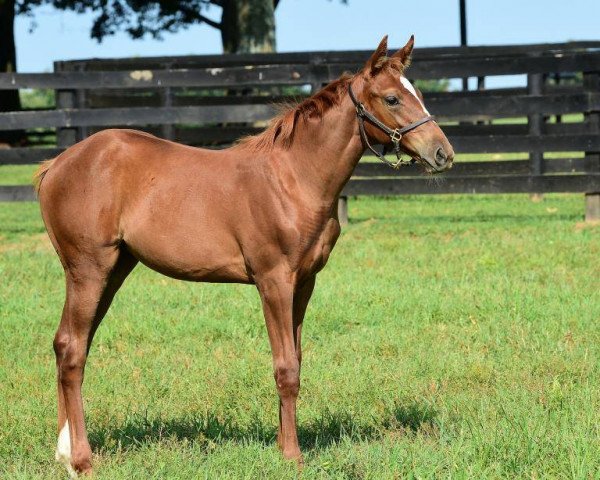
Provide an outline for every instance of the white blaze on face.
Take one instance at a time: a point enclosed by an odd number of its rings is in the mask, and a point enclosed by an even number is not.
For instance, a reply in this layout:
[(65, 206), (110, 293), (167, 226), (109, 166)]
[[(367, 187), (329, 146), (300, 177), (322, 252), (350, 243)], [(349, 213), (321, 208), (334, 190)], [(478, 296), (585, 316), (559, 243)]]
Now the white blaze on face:
[(414, 97), (415, 97), (421, 106), (423, 110), (426, 115), (430, 115), (430, 114), (417, 94), (415, 88), (407, 78), (403, 76), (402, 75), (400, 79), (402, 84)]
[(62, 463), (66, 468), (71, 478), (77, 478), (77, 473), (71, 465), (71, 446), (68, 419), (59, 434), (57, 446), (55, 456), (56, 461)]

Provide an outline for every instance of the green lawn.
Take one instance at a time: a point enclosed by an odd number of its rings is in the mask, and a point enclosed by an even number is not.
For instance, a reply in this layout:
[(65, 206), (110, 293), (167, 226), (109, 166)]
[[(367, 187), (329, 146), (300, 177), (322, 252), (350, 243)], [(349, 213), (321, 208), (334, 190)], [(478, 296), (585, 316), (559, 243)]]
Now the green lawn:
[[(88, 365), (84, 396), (97, 479), (287, 478), (464, 478), (591, 479), (600, 477), (600, 294), (600, 227), (582, 225), (583, 195), (547, 195), (537, 204), (524, 195), (473, 196), (429, 196), (350, 200), (351, 225), (346, 228), (326, 269), (320, 275), (305, 324), (301, 399), (299, 403), (299, 431), (307, 465), (300, 476), (293, 465), (282, 461), (274, 445), (277, 404), (269, 350), (258, 297), (252, 286), (193, 284), (174, 281), (138, 266), (121, 290), (96, 337)], [(0, 204), (0, 479), (65, 478), (63, 470), (52, 461), (56, 432), (54, 361), (51, 344), (62, 306), (64, 285), (60, 265), (47, 240), (35, 203)]]

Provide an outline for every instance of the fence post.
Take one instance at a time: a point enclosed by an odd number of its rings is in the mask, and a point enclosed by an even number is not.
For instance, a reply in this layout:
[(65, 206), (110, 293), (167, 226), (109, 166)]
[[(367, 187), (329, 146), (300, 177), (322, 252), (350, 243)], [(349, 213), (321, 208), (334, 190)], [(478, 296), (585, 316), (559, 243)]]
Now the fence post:
[[(554, 79), (556, 87), (560, 86), (561, 78), (561, 74), (557, 72), (552, 75), (552, 78)], [(562, 115), (560, 114), (556, 114), (556, 123), (562, 123)]]
[[(77, 108), (84, 108), (88, 107), (87, 102), (86, 89), (78, 89), (76, 92), (75, 104)], [(76, 141), (81, 141), (89, 136), (89, 127), (85, 126), (80, 126), (77, 130), (77, 136)], [(75, 71), (81, 72), (85, 72), (85, 67), (80, 65)]]
[[(171, 87), (164, 87), (160, 92), (161, 102), (163, 107), (170, 107), (173, 105), (172, 98), (172, 91)], [(173, 124), (163, 124), (161, 127), (161, 131), (163, 138), (170, 140), (174, 140), (174, 128)]]
[[(485, 76), (478, 76), (477, 79), (477, 91), (484, 91), (485, 89)], [(484, 120), (480, 120), (475, 122), (478, 125), (490, 124), (493, 122)]]
[[(71, 109), (76, 108), (79, 104), (78, 92), (73, 89), (57, 89), (55, 92), (55, 101), (57, 110), (66, 109)], [(77, 136), (82, 133), (77, 127), (58, 127), (56, 130), (56, 137), (57, 147), (63, 148), (67, 148), (82, 139)], [(70, 72), (74, 70), (73, 66), (60, 61), (55, 61), (53, 64), (53, 69), (55, 73), (62, 72)], [(80, 99), (83, 100), (83, 95)]]
[[(543, 83), (543, 74), (539, 73), (527, 74), (527, 87), (528, 95), (542, 95)], [(543, 174), (543, 152), (538, 150), (529, 152), (530, 170), (530, 176), (538, 176)], [(528, 121), (529, 135), (532, 137), (539, 137), (542, 133), (542, 128), (543, 118), (541, 114), (536, 113), (528, 116)], [(530, 197), (533, 201), (540, 201), (543, 197), (541, 192), (531, 192)]]
[(347, 226), (349, 221), (348, 212), (348, 196), (340, 196), (338, 200), (338, 219), (341, 226)]
[[(61, 148), (66, 148), (76, 143), (77, 141), (77, 128), (71, 127), (59, 127), (57, 130), (57, 146)], [(76, 90), (56, 90), (56, 105), (57, 109), (72, 109), (76, 107)]]
[[(598, 191), (586, 192), (585, 197), (585, 221), (600, 221), (600, 186)], [(583, 83), (585, 91), (600, 92), (600, 72), (583, 72)], [(600, 173), (600, 152), (591, 152), (585, 151), (585, 169), (586, 173)], [(588, 133), (593, 134), (600, 135), (600, 111), (590, 111), (584, 115), (588, 128)]]

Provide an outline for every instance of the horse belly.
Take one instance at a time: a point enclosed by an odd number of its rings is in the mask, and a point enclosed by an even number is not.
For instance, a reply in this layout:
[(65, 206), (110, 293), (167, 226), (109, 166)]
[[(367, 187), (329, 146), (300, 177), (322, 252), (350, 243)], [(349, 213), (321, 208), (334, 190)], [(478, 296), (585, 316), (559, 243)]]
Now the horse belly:
[(147, 238), (139, 239), (135, 237), (125, 240), (127, 247), (135, 257), (148, 267), (158, 272), (173, 278), (192, 281), (250, 283), (250, 279), (246, 270), (244, 261), (242, 256), (219, 244), (205, 245), (199, 242), (191, 243), (186, 242), (181, 239), (163, 238), (159, 235), (151, 241)]
[(131, 213), (123, 229), (123, 241), (134, 256), (147, 266), (163, 274), (174, 278), (193, 281), (251, 283), (242, 253), (230, 227), (219, 219), (224, 218), (207, 208), (201, 211), (191, 208), (182, 213), (172, 209), (162, 209), (160, 214), (154, 208), (140, 209)]

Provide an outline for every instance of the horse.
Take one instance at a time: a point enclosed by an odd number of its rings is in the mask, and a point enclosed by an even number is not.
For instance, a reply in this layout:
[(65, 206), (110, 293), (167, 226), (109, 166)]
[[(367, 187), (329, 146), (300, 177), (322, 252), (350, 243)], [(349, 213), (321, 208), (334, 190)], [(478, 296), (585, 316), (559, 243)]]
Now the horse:
[(414, 46), (414, 35), (398, 52), (388, 56), (386, 35), (361, 70), (354, 75), (344, 74), (311, 97), (277, 115), (261, 134), (244, 138), (227, 149), (213, 150), (184, 146), (136, 130), (108, 129), (94, 134), (40, 165), (33, 179), (45, 227), (65, 271), (66, 299), (53, 344), (56, 357), (58, 405), (58, 441), (56, 459), (64, 464), (72, 476), (92, 473), (92, 453), (87, 437), (81, 391), (86, 360), (95, 333), (119, 288), (138, 262), (172, 278), (191, 281), (254, 284), (260, 296), (271, 349), (274, 377), (279, 400), (279, 424), (277, 442), (284, 458), (303, 463), (296, 430), (296, 402), (300, 388), (301, 332), (305, 313), (314, 288), (316, 275), (325, 266), (341, 231), (337, 213), (338, 198), (363, 153), (372, 144), (393, 145), (397, 155), (406, 153), (432, 174), (452, 167), (454, 152), (444, 133), (424, 106), (422, 97), (404, 75)]

